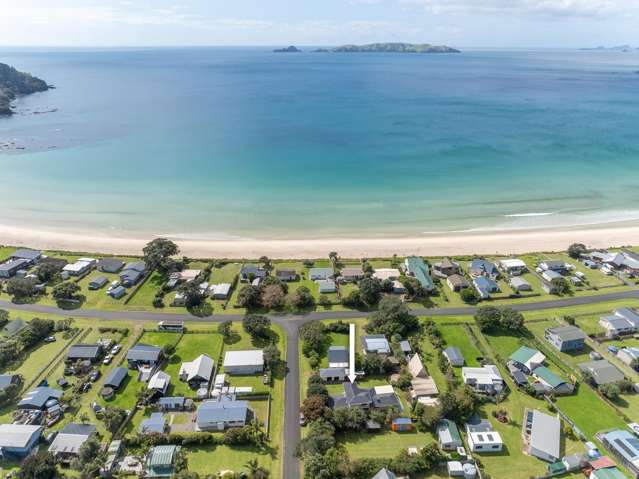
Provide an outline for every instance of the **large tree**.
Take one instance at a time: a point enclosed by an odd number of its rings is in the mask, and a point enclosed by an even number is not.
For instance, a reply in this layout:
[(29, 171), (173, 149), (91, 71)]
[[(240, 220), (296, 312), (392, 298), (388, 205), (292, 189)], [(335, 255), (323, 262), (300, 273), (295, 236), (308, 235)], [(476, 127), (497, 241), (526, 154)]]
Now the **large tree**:
[(382, 290), (382, 283), (379, 279), (371, 277), (366, 277), (360, 281), (358, 285), (360, 296), (360, 298), (365, 305), (369, 306), (373, 306), (379, 302)]
[(79, 293), (81, 290), (80, 286), (76, 282), (67, 281), (58, 284), (53, 288), (52, 293), (53, 298), (57, 301), (64, 301), (77, 300), (79, 297)]
[(268, 338), (270, 334), (270, 327), (271, 323), (270, 319), (265, 316), (251, 314), (247, 314), (243, 319), (243, 326), (244, 330), (248, 333), (254, 338)]
[(35, 279), (31, 278), (25, 278), (15, 277), (10, 279), (7, 283), (6, 288), (7, 293), (11, 295), (18, 300), (22, 300), (36, 295), (38, 291), (36, 287), (36, 283)]
[(245, 308), (250, 309), (256, 309), (262, 307), (262, 297), (261, 290), (259, 287), (251, 285), (244, 285), (240, 290), (238, 294), (238, 305)]
[(587, 251), (587, 249), (585, 245), (581, 243), (574, 243), (570, 245), (568, 249), (568, 253), (571, 258), (578, 259), (582, 257)]
[(53, 479), (57, 476), (55, 456), (48, 452), (41, 452), (28, 456), (22, 463), (18, 475), (19, 479)]
[(144, 259), (148, 268), (151, 269), (157, 269), (161, 271), (165, 271), (168, 265), (167, 260), (173, 256), (179, 254), (179, 247), (173, 242), (165, 238), (156, 238), (148, 243), (143, 249)]
[(379, 304), (379, 309), (370, 315), (366, 326), (366, 330), (371, 333), (377, 333), (392, 336), (396, 334), (403, 337), (407, 336), (411, 332), (417, 329), (419, 324), (417, 318), (412, 315), (407, 305), (398, 298), (391, 296), (383, 297)]

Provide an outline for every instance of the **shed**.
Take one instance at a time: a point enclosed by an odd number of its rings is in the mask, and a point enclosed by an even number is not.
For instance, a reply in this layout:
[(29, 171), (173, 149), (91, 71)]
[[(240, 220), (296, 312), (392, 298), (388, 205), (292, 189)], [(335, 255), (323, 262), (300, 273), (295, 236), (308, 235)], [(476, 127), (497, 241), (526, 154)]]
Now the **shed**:
[(455, 367), (461, 367), (464, 365), (465, 361), (464, 357), (460, 349), (454, 346), (451, 346), (446, 348), (443, 352), (443, 354), (451, 365)]
[(98, 262), (97, 269), (100, 271), (106, 273), (118, 273), (122, 269), (124, 265), (123, 261), (117, 258), (111, 258), (107, 257), (102, 259)]
[(150, 449), (147, 455), (145, 467), (145, 471), (146, 477), (153, 478), (171, 477), (174, 473), (176, 456), (181, 447), (173, 445), (164, 445), (162, 446), (156, 446)]
[(114, 390), (118, 390), (122, 385), (128, 376), (128, 370), (123, 367), (116, 367), (108, 374), (105, 380), (104, 386), (112, 388)]
[(26, 457), (37, 445), (43, 430), (43, 426), (35, 425), (11, 424), (0, 424), (0, 450), (4, 456), (19, 458)]
[(327, 280), (317, 280), (316, 282), (319, 288), (319, 292), (322, 294), (326, 294), (335, 293), (336, 291), (336, 282), (330, 279), (325, 279)]
[(242, 351), (226, 351), (224, 359), (224, 372), (233, 375), (249, 375), (262, 372), (264, 368), (264, 358), (262, 350), (246, 350)]
[(411, 418), (403, 417), (398, 417), (393, 419), (391, 425), (391, 429), (396, 432), (408, 432), (413, 430), (413, 424)]
[(460, 434), (456, 424), (452, 421), (448, 419), (442, 419), (437, 425), (437, 433), (439, 445), (442, 450), (449, 451), (456, 451), (457, 448), (463, 446)]
[(165, 432), (166, 425), (166, 421), (162, 413), (152, 413), (150, 417), (141, 421), (140, 425), (138, 429), (139, 433), (142, 434), (160, 433), (161, 434)]
[(105, 286), (108, 282), (108, 279), (104, 276), (96, 276), (89, 281), (88, 288), (91, 290), (98, 290)]
[(561, 434), (561, 423), (558, 417), (545, 414), (537, 410), (528, 412), (528, 417), (527, 421), (530, 421), (530, 440), (529, 451), (531, 455), (538, 458), (552, 463), (558, 461), (561, 456), (560, 450)]

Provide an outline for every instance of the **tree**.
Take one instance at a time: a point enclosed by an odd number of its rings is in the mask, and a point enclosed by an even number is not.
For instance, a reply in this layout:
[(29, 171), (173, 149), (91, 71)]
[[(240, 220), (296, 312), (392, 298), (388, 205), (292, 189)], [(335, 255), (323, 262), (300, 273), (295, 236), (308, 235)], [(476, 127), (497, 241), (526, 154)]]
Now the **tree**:
[(19, 479), (54, 479), (57, 474), (55, 457), (50, 452), (37, 452), (39, 453), (30, 455), (22, 461), (18, 476)]
[(228, 341), (232, 336), (232, 327), (233, 323), (229, 320), (230, 321), (225, 321), (219, 324), (218, 327), (218, 333), (222, 335), (225, 341)]
[(299, 451), (305, 456), (309, 454), (325, 454), (330, 448), (334, 447), (336, 443), (335, 437), (335, 428), (331, 423), (323, 419), (311, 422), (307, 436), (300, 442)]
[(143, 249), (144, 260), (147, 266), (150, 270), (155, 269), (165, 272), (170, 264), (167, 260), (171, 257), (179, 254), (179, 249), (177, 245), (170, 240), (163, 238), (156, 238), (147, 244)]
[(259, 287), (251, 285), (244, 285), (240, 290), (238, 294), (238, 305), (245, 308), (249, 309), (256, 309), (262, 307), (261, 298), (261, 290)]
[(524, 324), (524, 316), (520, 312), (508, 307), (502, 309), (501, 313), (500, 328), (513, 331), (519, 331), (523, 328)]
[(474, 288), (463, 288), (460, 293), (460, 296), (463, 301), (468, 304), (475, 304), (479, 302), (481, 298), (478, 293)]
[(341, 302), (343, 306), (351, 308), (360, 308), (363, 304), (359, 290), (351, 290), (347, 296), (342, 298)]
[(271, 260), (266, 256), (263, 256), (259, 258), (259, 262), (263, 264), (263, 269), (268, 272), (272, 271), (273, 267)]
[(563, 320), (569, 325), (575, 325), (576, 323), (576, 318), (572, 316), (566, 315), (564, 317), (563, 315)]
[(312, 422), (327, 416), (329, 410), (326, 405), (326, 398), (322, 396), (317, 395), (315, 396), (310, 396), (305, 399), (301, 405), (300, 410), (308, 422)]
[(52, 294), (53, 298), (57, 301), (67, 301), (76, 300), (79, 298), (79, 294), (78, 294), (81, 290), (80, 286), (74, 282), (67, 281), (57, 284), (53, 289)]
[(390, 336), (397, 334), (403, 337), (409, 333), (417, 329), (419, 324), (417, 318), (412, 315), (408, 307), (398, 298), (392, 296), (388, 296), (381, 299), (378, 310), (370, 315), (365, 329), (370, 333), (384, 334)]
[(184, 283), (178, 288), (178, 292), (184, 295), (184, 303), (187, 308), (195, 308), (202, 305), (205, 301), (206, 295), (200, 288), (200, 285), (193, 281), (189, 281)]
[(564, 295), (571, 294), (572, 290), (570, 285), (566, 279), (562, 277), (558, 278), (552, 279), (552, 283), (555, 288), (557, 295)]
[(106, 429), (113, 434), (115, 434), (122, 424), (125, 419), (127, 415), (126, 411), (123, 408), (107, 406), (104, 410), (102, 419), (105, 424)]
[(479, 327), (481, 332), (487, 332), (492, 331), (500, 327), (501, 317), (501, 312), (498, 307), (492, 306), (480, 306), (474, 316), (475, 321), (476, 321)]
[(471, 415), (474, 414), (478, 404), (477, 398), (473, 392), (465, 386), (452, 391), (448, 391), (441, 395), (440, 396), (440, 404), (442, 415), (456, 422), (461, 423), (466, 422)]
[(78, 458), (73, 463), (73, 468), (83, 473), (83, 477), (98, 477), (99, 470), (104, 462), (104, 454), (101, 449), (101, 445), (98, 439), (94, 436), (92, 436), (82, 444), (79, 451)]
[(574, 243), (569, 246), (568, 250), (568, 254), (571, 258), (576, 259), (578, 259), (582, 257), (587, 251), (587, 249), (585, 245), (581, 243)]
[(1, 309), (0, 310), (0, 328), (4, 327), (9, 321), (9, 312), (5, 310)]
[(618, 385), (613, 383), (603, 384), (598, 387), (599, 391), (602, 395), (611, 400), (616, 400), (620, 397), (621, 393), (621, 389)]
[(276, 284), (271, 284), (262, 287), (262, 292), (261, 301), (263, 306), (270, 309), (278, 309), (284, 306), (285, 302), (285, 294), (281, 286)]
[(406, 290), (407, 295), (412, 299), (419, 300), (427, 297), (428, 293), (426, 290), (416, 278), (411, 276), (403, 276), (400, 281)]
[(169, 359), (175, 353), (176, 349), (176, 345), (173, 343), (166, 343), (162, 348), (162, 353), (163, 357)]
[(7, 405), (15, 401), (19, 397), (21, 390), (21, 386), (17, 384), (11, 384), (0, 390), (0, 407)]
[(39, 264), (36, 270), (36, 273), (40, 282), (47, 283), (54, 279), (58, 275), (62, 269), (57, 263), (53, 262), (44, 262)]
[(263, 349), (264, 360), (267, 368), (272, 371), (279, 365), (281, 359), (280, 358), (281, 354), (279, 350), (276, 345), (270, 344)]
[(36, 295), (38, 291), (36, 287), (36, 283), (35, 279), (31, 278), (25, 278), (15, 277), (10, 279), (7, 283), (6, 288), (7, 293), (13, 296), (17, 300), (23, 300), (31, 297)]
[(26, 349), (35, 345), (54, 331), (55, 323), (53, 320), (49, 320), (37, 318), (33, 318), (27, 325), (20, 334), (19, 339), (25, 349)]
[(363, 303), (368, 306), (373, 306), (379, 302), (382, 290), (382, 284), (380, 280), (376, 278), (370, 277), (366, 277), (360, 281), (358, 285), (359, 290), (360, 298)]
[(270, 472), (266, 469), (258, 464), (257, 458), (248, 460), (244, 467), (248, 470), (248, 477), (251, 479), (265, 479), (270, 476)]
[(299, 309), (311, 308), (315, 305), (315, 300), (309, 288), (305, 286), (300, 286), (302, 287), (297, 288), (292, 297), (291, 302), (294, 308)]
[(336, 408), (333, 412), (333, 416), (332, 421), (337, 431), (360, 431), (364, 429), (366, 425), (367, 417), (366, 413), (361, 409), (356, 407), (352, 408), (340, 407), (342, 408)]
[(268, 338), (270, 334), (270, 327), (271, 323), (270, 319), (265, 316), (259, 315), (247, 314), (243, 320), (243, 326), (244, 330), (254, 338)]
[(325, 325), (320, 321), (313, 321), (302, 325), (299, 329), (300, 337), (303, 341), (302, 352), (308, 357), (313, 351), (319, 354), (323, 352), (326, 340), (325, 335)]
[(322, 294), (319, 296), (318, 303), (319, 305), (324, 307), (328, 307), (331, 306), (331, 302), (328, 296), (324, 294)]

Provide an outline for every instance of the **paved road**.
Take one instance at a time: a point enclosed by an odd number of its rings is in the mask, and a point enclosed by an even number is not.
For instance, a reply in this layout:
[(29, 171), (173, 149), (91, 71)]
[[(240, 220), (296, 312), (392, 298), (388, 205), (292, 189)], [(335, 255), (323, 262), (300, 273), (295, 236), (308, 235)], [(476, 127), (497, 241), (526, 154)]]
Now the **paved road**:
[[(298, 329), (301, 324), (312, 320), (335, 319), (351, 319), (366, 316), (367, 312), (353, 311), (332, 311), (328, 312), (311, 312), (307, 314), (270, 315), (273, 322), (283, 328), (287, 336), (287, 353), (286, 357), (288, 369), (285, 385), (284, 450), (284, 479), (299, 477), (300, 460), (294, 455), (300, 437), (299, 416), (300, 396), (299, 364), (298, 360), (299, 348), (299, 338)], [(229, 320), (241, 320), (243, 315), (234, 314), (205, 317), (195, 317), (191, 315), (148, 311), (144, 312), (91, 310), (90, 309), (64, 310), (56, 307), (36, 304), (17, 304), (4, 300), (0, 300), (0, 307), (40, 314), (55, 314), (81, 318), (93, 318), (105, 321), (127, 320), (140, 321), (182, 320), (192, 322), (219, 322)], [(600, 303), (620, 299), (639, 298), (639, 290), (603, 294), (595, 296), (576, 297), (511, 305), (514, 309), (524, 312)], [(458, 307), (454, 308), (438, 308), (413, 310), (415, 314), (423, 316), (457, 316), (474, 314), (476, 307)]]

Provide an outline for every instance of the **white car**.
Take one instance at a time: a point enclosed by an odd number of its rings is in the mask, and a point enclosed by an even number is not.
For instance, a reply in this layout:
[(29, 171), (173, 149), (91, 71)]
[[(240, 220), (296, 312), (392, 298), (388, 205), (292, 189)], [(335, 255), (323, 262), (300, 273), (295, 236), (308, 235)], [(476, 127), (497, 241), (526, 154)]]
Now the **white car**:
[(106, 355), (103, 361), (103, 364), (106, 365), (110, 364), (113, 358), (109, 353), (108, 355)]
[(114, 355), (118, 353), (121, 349), (121, 345), (117, 344), (111, 349), (111, 355)]

